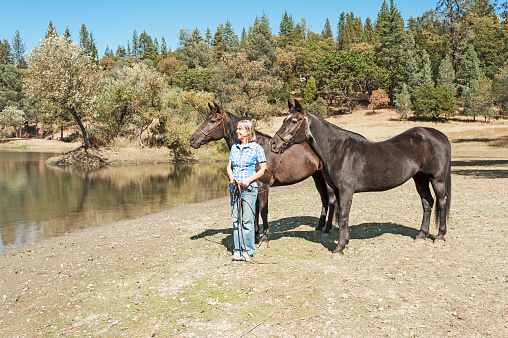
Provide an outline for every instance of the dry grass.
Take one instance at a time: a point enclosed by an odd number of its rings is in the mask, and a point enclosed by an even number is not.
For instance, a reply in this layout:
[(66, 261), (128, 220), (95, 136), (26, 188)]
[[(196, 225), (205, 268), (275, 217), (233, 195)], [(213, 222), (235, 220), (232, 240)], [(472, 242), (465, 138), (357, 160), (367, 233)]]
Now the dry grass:
[[(413, 243), (421, 218), (421, 206), (412, 181), (388, 192), (355, 194), (350, 218), (351, 238), (348, 255), (339, 260), (330, 260), (330, 253), (336, 245), (336, 233), (329, 239), (314, 236), (313, 230), (319, 210), (318, 195), (309, 179), (295, 186), (276, 188), (271, 192), (269, 221), (272, 231), (270, 249), (256, 252), (254, 263), (231, 262), (230, 254), (233, 244), (228, 198), (170, 209), (160, 213), (78, 232), (20, 248), (14, 252), (6, 252), (0, 259), (0, 286), (3, 297), (0, 310), (0, 336), (77, 336), (238, 337), (248, 332), (248, 337), (356, 336), (425, 337), (435, 336), (500, 337), (508, 335), (507, 294), (508, 280), (506, 242), (508, 235), (508, 159), (506, 147), (492, 146), (491, 139), (503, 139), (508, 126), (502, 122), (495, 124), (440, 125), (454, 142), (453, 197), (447, 242), (437, 245), (429, 239), (419, 246)], [(360, 115), (356, 124), (353, 116), (337, 117), (338, 124), (374, 139), (382, 139), (414, 125), (411, 121), (399, 123), (379, 116), (367, 117)]]

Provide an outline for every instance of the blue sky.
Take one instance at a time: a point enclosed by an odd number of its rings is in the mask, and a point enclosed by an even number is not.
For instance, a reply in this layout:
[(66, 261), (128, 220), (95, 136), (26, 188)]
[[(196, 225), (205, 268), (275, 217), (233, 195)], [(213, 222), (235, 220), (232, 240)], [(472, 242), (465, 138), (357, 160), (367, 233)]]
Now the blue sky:
[[(116, 51), (118, 45), (127, 45), (127, 41), (132, 39), (134, 29), (139, 34), (144, 30), (153, 38), (160, 42), (163, 35), (170, 49), (175, 50), (178, 46), (178, 35), (181, 28), (193, 30), (196, 26), (204, 36), (207, 27), (214, 33), (219, 23), (224, 23), (229, 19), (237, 35), (241, 36), (242, 28), (251, 26), (257, 16), (261, 16), (264, 10), (269, 20), (273, 33), (277, 35), (282, 16), (286, 9), (296, 23), (305, 18), (312, 31), (321, 32), (328, 17), (335, 36), (337, 23), (341, 12), (353, 12), (355, 16), (360, 16), (364, 22), (368, 16), (374, 22), (383, 0), (329, 1), (314, 0), (250, 1), (239, 0), (233, 1), (204, 1), (200, 0), (156, 1), (133, 1), (129, 0), (117, 1), (98, 0), (80, 1), (0, 0), (0, 39), (6, 39), (10, 43), (18, 29), (28, 52), (35, 47), (44, 36), (50, 21), (61, 35), (68, 26), (74, 42), (79, 40), (79, 30), (83, 22), (89, 31), (93, 33), (100, 56), (102, 56), (107, 46)], [(410, 16), (417, 17), (427, 10), (435, 8), (437, 0), (404, 1), (400, 0), (394, 2), (406, 21)]]

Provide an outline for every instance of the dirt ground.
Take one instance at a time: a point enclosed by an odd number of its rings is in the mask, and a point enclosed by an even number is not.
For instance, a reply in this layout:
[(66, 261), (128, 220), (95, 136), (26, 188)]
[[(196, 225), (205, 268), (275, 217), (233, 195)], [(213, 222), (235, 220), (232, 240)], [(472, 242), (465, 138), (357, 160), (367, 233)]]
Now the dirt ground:
[[(336, 246), (337, 230), (333, 229), (331, 238), (322, 238), (313, 232), (319, 213), (319, 196), (310, 180), (288, 187), (273, 188), (270, 193), (269, 222), (272, 233), (269, 249), (256, 251), (253, 262), (232, 262), (230, 257), (233, 244), (228, 198), (172, 208), (159, 213), (81, 231), (18, 248), (0, 255), (0, 337), (64, 336), (149, 337), (361, 337), (370, 336), (415, 337), (445, 336), (458, 337), (508, 337), (508, 256), (506, 248), (508, 236), (508, 121), (494, 121), (490, 124), (455, 121), (444, 123), (398, 122), (393, 111), (383, 111), (373, 116), (362, 112), (330, 118), (332, 122), (374, 140), (385, 139), (415, 125), (431, 126), (443, 131), (452, 140), (452, 207), (445, 243), (434, 244), (431, 237), (423, 244), (413, 243), (422, 217), (421, 205), (412, 181), (388, 192), (355, 194), (350, 217), (351, 238), (347, 255), (337, 260), (331, 260), (331, 252)], [(281, 123), (278, 117), (271, 125), (260, 125), (263, 131), (273, 133)]]

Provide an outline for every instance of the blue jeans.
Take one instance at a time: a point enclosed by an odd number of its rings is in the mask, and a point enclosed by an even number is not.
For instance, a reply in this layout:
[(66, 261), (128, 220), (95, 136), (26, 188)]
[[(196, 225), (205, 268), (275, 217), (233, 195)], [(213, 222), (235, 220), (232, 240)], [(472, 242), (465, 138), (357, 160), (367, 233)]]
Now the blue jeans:
[(254, 224), (256, 205), (258, 190), (257, 188), (252, 188), (252, 191), (247, 191), (246, 189), (242, 189), (242, 203), (241, 207), (242, 215), (239, 215), (239, 197), (238, 193), (234, 194), (230, 190), (231, 214), (233, 222), (234, 252), (238, 251), (241, 253), (247, 251), (248, 254), (252, 256), (255, 249), (255, 228)]

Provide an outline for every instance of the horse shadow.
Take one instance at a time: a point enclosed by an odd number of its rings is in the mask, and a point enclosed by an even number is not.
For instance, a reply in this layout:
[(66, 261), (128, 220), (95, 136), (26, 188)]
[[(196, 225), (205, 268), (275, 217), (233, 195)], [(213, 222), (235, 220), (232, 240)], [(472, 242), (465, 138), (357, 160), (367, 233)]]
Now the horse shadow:
[[(320, 234), (315, 233), (314, 228), (319, 220), (317, 217), (307, 216), (300, 216), (296, 217), (289, 217), (269, 222), (270, 233), (270, 241), (275, 241), (284, 238), (300, 238), (315, 243), (320, 244), (329, 251), (333, 252), (337, 246), (336, 242), (338, 238), (338, 229), (334, 226), (331, 231), (331, 236), (324, 237)], [(375, 223), (365, 223), (354, 225), (349, 227), (351, 239), (369, 239), (381, 236), (388, 233), (409, 237), (415, 239), (419, 232), (417, 229), (394, 223)], [(208, 229), (196, 235), (190, 237), (191, 240), (204, 239), (224, 246), (228, 251), (232, 251), (234, 247), (233, 231), (232, 227), (224, 229)], [(228, 235), (221, 239), (220, 243), (209, 238), (218, 234), (223, 234)], [(312, 229), (297, 229), (302, 225), (309, 225)]]

